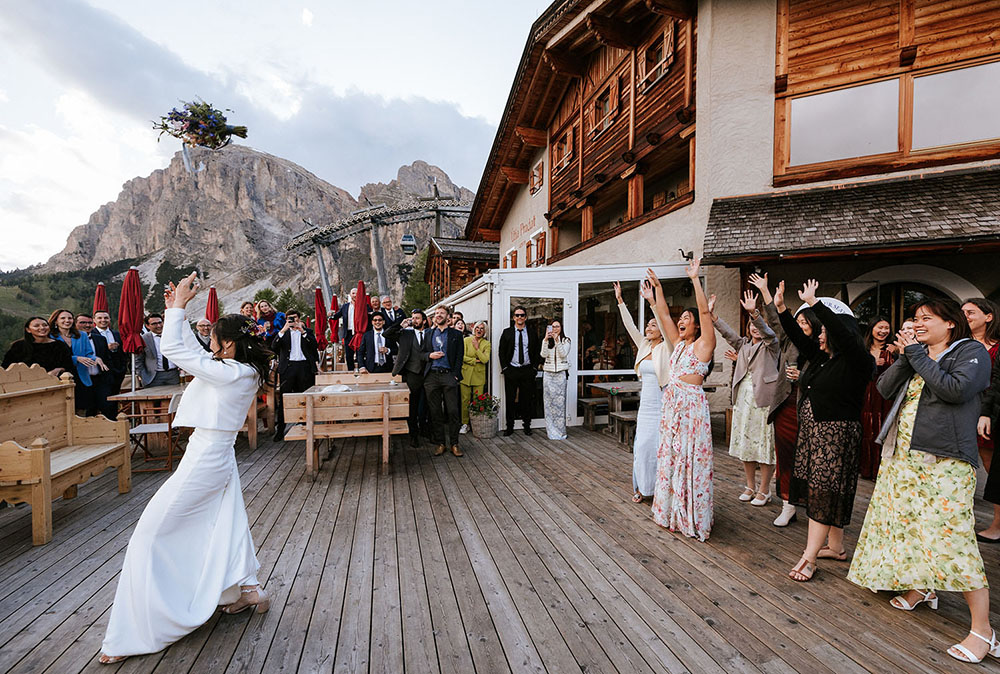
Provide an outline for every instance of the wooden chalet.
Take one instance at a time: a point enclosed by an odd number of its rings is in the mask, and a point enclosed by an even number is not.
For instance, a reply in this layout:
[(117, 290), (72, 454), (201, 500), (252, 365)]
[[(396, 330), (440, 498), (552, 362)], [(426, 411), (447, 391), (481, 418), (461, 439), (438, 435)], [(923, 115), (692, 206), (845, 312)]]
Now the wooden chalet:
[(496, 242), (473, 241), (455, 238), (431, 237), (424, 277), (430, 288), (431, 303), (434, 304), (477, 279), (485, 272), (495, 267), (498, 257), (499, 246)]

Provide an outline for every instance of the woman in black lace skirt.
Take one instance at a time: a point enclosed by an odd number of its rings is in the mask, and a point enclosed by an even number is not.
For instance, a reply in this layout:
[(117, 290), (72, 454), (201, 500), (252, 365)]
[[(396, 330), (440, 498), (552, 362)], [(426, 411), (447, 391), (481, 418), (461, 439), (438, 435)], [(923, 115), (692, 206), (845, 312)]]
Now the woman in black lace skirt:
[(808, 540), (803, 556), (788, 576), (797, 581), (808, 581), (813, 577), (817, 558), (847, 560), (843, 542), (843, 527), (850, 522), (858, 480), (861, 436), (861, 413), (866, 387), (874, 372), (875, 362), (863, 343), (857, 321), (845, 304), (828, 300), (830, 307), (815, 296), (819, 283), (810, 279), (799, 293), (800, 298), (812, 308), (823, 327), (817, 343), (806, 337), (784, 304), (783, 296), (776, 294), (774, 300), (782, 327), (809, 365), (799, 379), (800, 395), (798, 414), (799, 428), (789, 499), (792, 504), (806, 506), (809, 519)]

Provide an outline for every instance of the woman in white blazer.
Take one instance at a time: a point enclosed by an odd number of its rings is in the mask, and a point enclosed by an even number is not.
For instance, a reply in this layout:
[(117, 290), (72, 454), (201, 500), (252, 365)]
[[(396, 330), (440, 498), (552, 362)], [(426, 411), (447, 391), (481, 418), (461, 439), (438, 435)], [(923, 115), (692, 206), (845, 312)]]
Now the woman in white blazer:
[(633, 502), (638, 503), (653, 496), (657, 471), (657, 454), (659, 443), (659, 427), (661, 412), (662, 390), (669, 378), (671, 348), (660, 330), (653, 288), (644, 281), (640, 292), (653, 308), (654, 317), (647, 322), (644, 334), (640, 333), (622, 299), (619, 282), (613, 282), (619, 311), (627, 332), (637, 348), (635, 370), (642, 383), (633, 452)]
[(184, 316), (186, 303), (198, 292), (195, 273), (165, 292), (166, 306), (161, 344), (162, 354), (195, 377), (183, 394), (173, 425), (195, 428), (176, 472), (163, 484), (145, 508), (130, 539), (99, 661), (106, 664), (132, 656), (160, 651), (207, 622), (221, 603), (228, 614), (254, 607), (261, 614), (269, 608), (269, 598), (255, 577), (259, 567), (250, 533), (234, 451), (235, 440), (261, 383), (265, 382), (272, 355), (256, 337), (254, 323), (241, 315), (222, 316), (212, 329), (210, 354), (197, 342)]

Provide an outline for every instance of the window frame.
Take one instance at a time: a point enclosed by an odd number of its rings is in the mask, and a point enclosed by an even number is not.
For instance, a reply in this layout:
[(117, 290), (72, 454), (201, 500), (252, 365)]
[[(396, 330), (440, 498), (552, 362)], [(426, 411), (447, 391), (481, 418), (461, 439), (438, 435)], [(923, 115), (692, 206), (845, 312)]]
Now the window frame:
[(574, 125), (570, 124), (568, 128), (558, 136), (557, 140), (552, 144), (551, 171), (553, 175), (557, 175), (572, 164), (573, 157)]
[[(671, 69), (675, 58), (677, 49), (676, 22), (673, 18), (668, 18), (662, 31), (658, 32), (654, 39), (642, 46), (637, 52), (638, 79), (637, 88), (639, 93), (644, 93), (655, 86), (659, 82), (664, 79)], [(661, 59), (650, 67), (647, 55), (650, 50), (656, 47), (658, 42), (663, 51)]]
[(545, 183), (544, 176), (544, 168), (545, 160), (541, 158), (533, 167), (529, 176), (529, 191), (532, 196), (542, 189)]
[[(971, 68), (1000, 61), (1000, 53), (988, 56), (947, 64), (916, 68), (907, 71), (816, 90), (776, 96), (775, 117), (773, 184), (778, 186), (846, 177), (899, 171), (916, 168), (984, 159), (1000, 158), (1000, 138), (989, 139), (918, 149), (912, 149), (914, 80), (920, 77)], [(890, 80), (899, 80), (899, 112), (897, 120), (897, 150), (890, 152), (795, 165), (790, 165), (791, 149), (791, 102), (796, 99)]]

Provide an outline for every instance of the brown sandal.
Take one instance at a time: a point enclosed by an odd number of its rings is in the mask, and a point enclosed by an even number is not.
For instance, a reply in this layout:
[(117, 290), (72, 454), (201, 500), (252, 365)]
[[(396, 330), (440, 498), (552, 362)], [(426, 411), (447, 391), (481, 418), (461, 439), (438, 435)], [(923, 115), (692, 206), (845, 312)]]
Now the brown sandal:
[(125, 660), (129, 656), (109, 656), (102, 653), (98, 658), (98, 662), (103, 665), (114, 664)]
[(798, 582), (807, 582), (811, 580), (816, 570), (816, 566), (803, 557), (800, 561), (789, 573), (789, 577)]
[(829, 559), (839, 561), (847, 561), (848, 557), (845, 549), (839, 553), (837, 553), (827, 546), (823, 546), (817, 554), (817, 558)]

